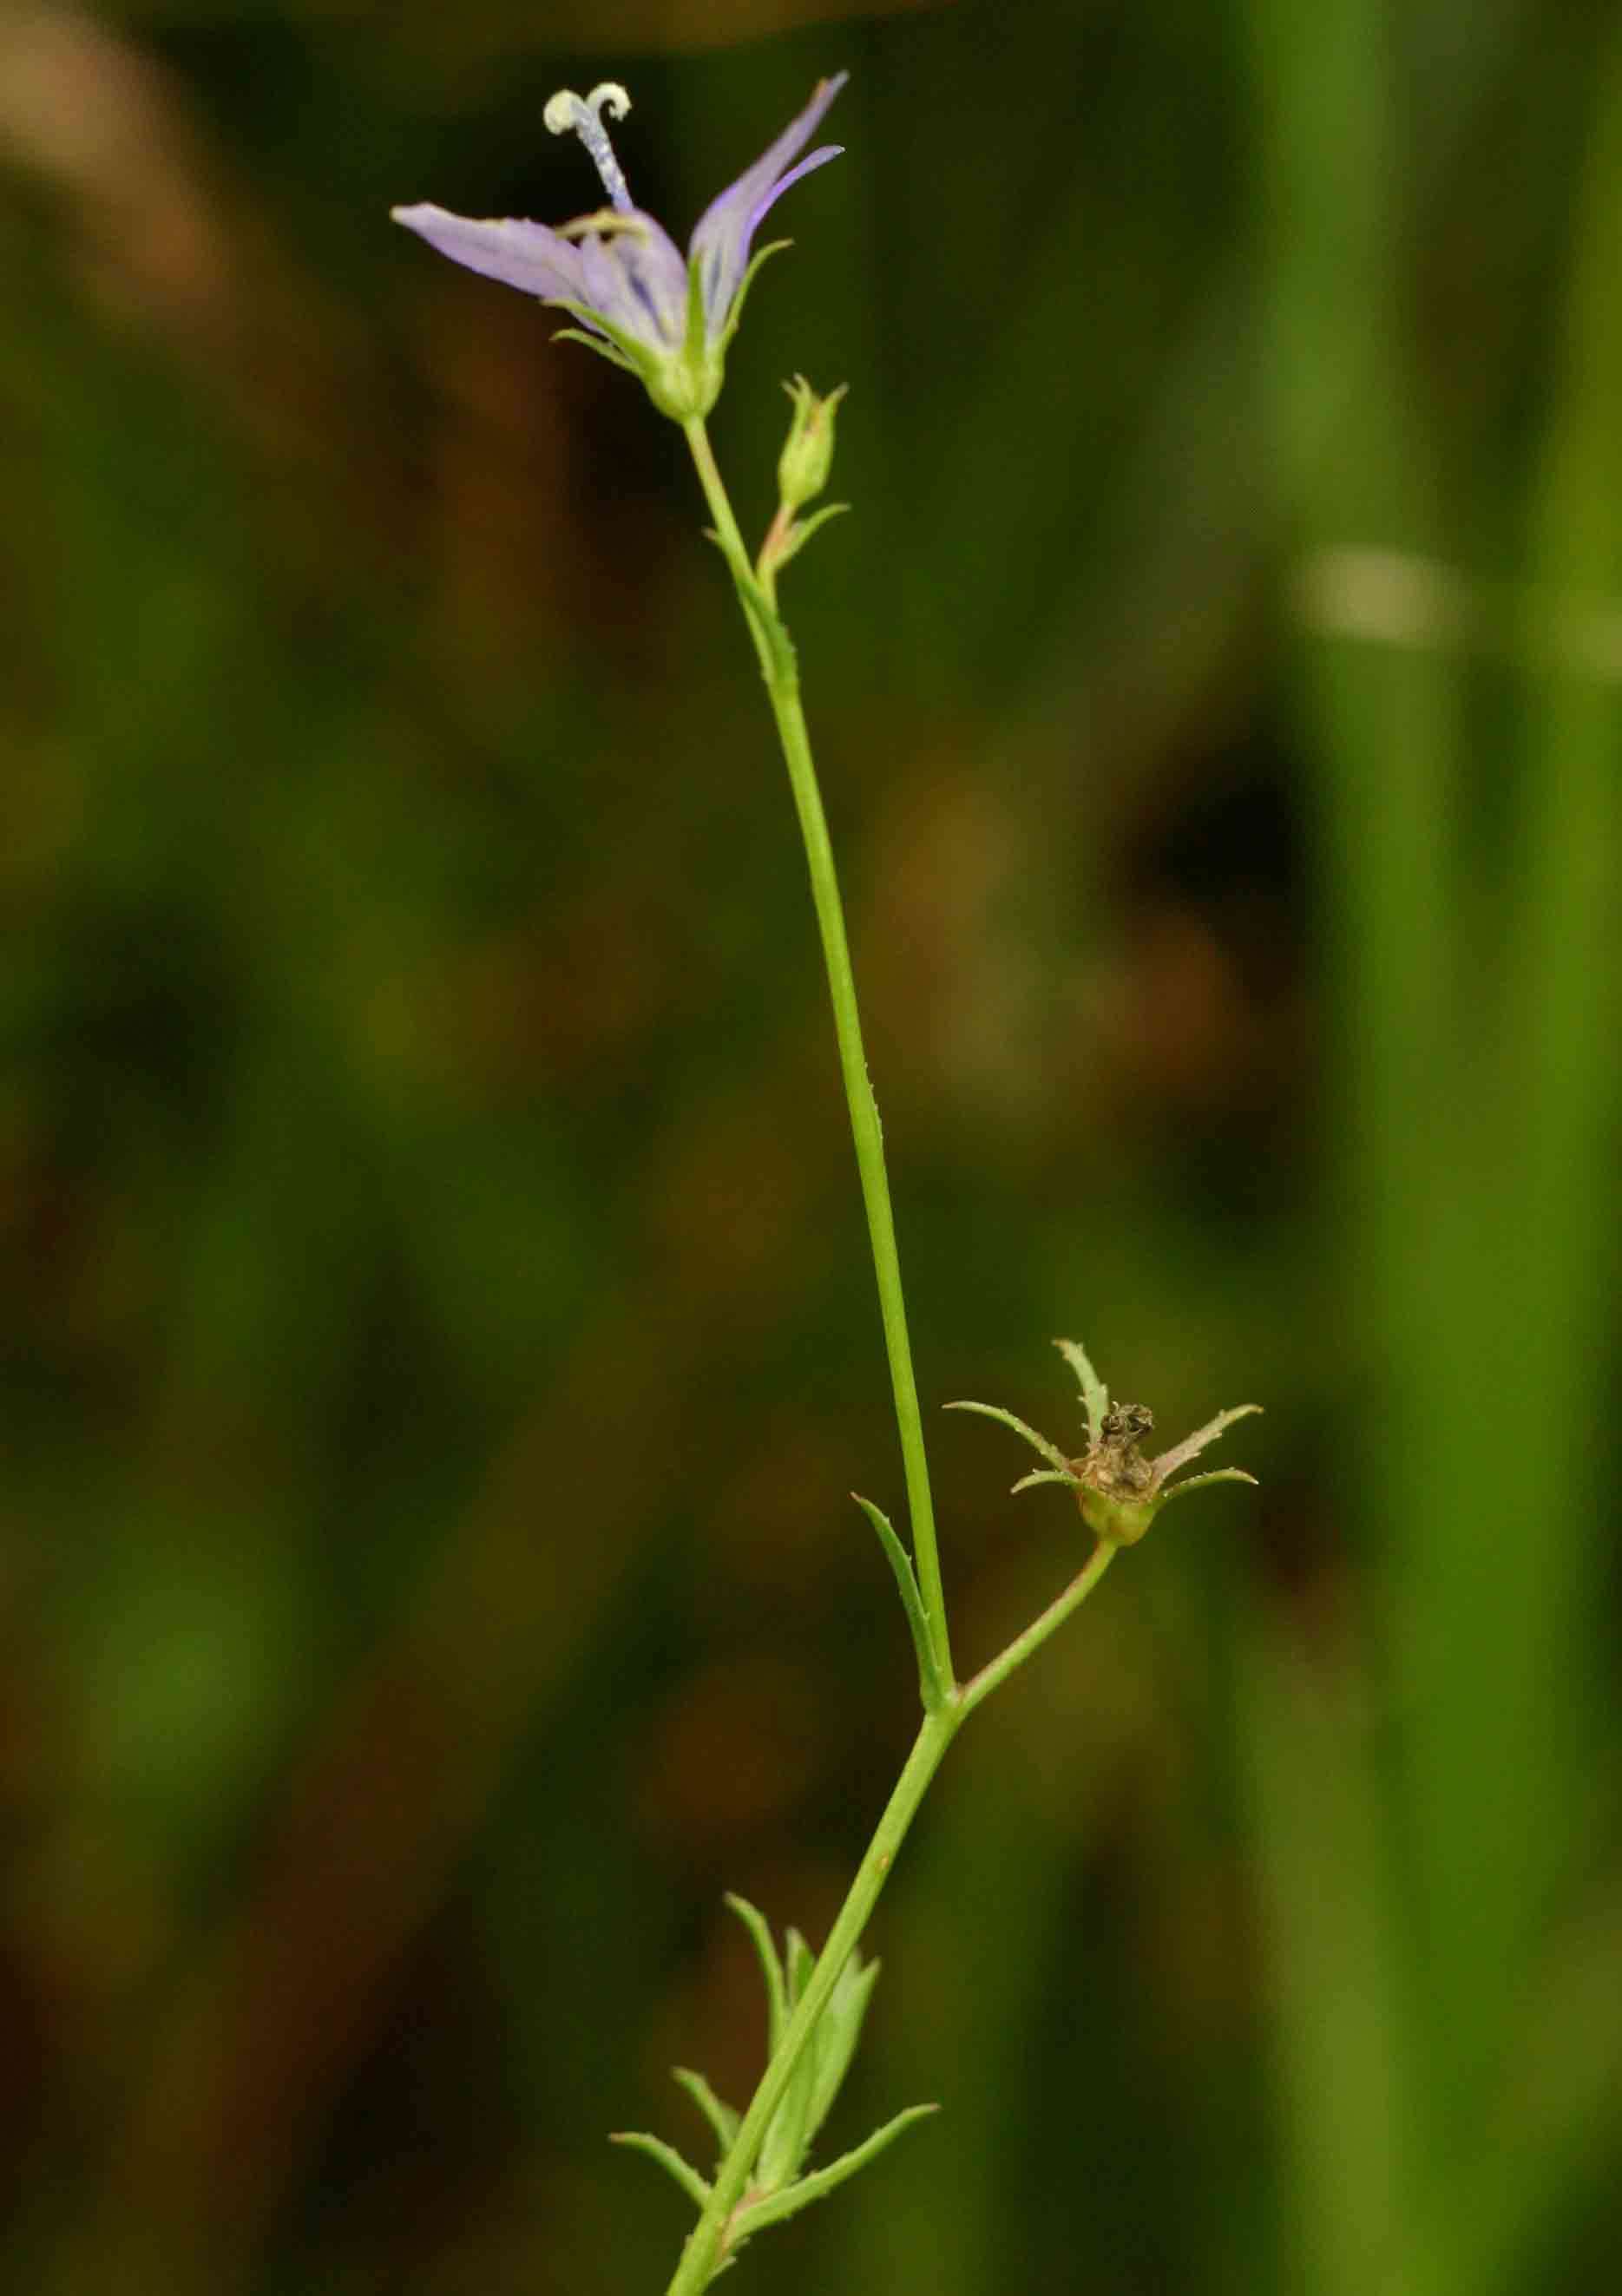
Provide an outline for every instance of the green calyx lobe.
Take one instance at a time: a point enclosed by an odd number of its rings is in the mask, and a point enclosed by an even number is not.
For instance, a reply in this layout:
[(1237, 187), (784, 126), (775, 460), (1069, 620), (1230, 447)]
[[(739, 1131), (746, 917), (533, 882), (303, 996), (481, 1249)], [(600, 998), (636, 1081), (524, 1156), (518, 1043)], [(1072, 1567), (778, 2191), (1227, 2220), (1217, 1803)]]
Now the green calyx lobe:
[(1154, 1429), (1153, 1414), (1146, 1406), (1113, 1402), (1082, 1347), (1070, 1340), (1055, 1343), (1071, 1366), (1080, 1387), (1089, 1439), (1085, 1452), (1074, 1458), (1003, 1407), (969, 1401), (949, 1406), (997, 1420), (1020, 1437), (1046, 1464), (1015, 1484), (1016, 1492), (1040, 1483), (1062, 1483), (1073, 1491), (1081, 1516), (1101, 1542), (1111, 1546), (1133, 1546), (1142, 1539), (1161, 1507), (1193, 1490), (1221, 1482), (1254, 1483), (1255, 1478), (1241, 1469), (1222, 1468), (1174, 1481), (1184, 1468), (1235, 1422), (1260, 1409), (1250, 1404), (1226, 1409), (1166, 1452), (1150, 1459), (1142, 1449), (1143, 1439)]
[(707, 416), (718, 398), (724, 383), (725, 354), (735, 333), (747, 294), (763, 264), (791, 243), (784, 241), (769, 243), (755, 253), (735, 293), (723, 325), (712, 336), (708, 326), (698, 266), (690, 265), (684, 336), (679, 349), (669, 351), (652, 347), (585, 306), (560, 299), (560, 305), (583, 322), (582, 327), (561, 330), (555, 339), (578, 341), (639, 377), (657, 411), (681, 425)]

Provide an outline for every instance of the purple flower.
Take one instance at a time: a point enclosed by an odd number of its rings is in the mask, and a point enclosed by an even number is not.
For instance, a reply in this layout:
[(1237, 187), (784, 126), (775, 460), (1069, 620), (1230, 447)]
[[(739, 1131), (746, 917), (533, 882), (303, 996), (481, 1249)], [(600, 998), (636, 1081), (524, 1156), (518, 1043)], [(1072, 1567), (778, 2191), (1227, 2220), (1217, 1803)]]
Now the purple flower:
[(561, 332), (639, 375), (660, 411), (683, 422), (707, 414), (721, 390), (725, 357), (755, 272), (785, 241), (750, 252), (754, 233), (768, 210), (789, 184), (838, 154), (842, 147), (827, 144), (799, 158), (848, 75), (820, 81), (808, 105), (750, 168), (711, 202), (693, 231), (685, 258), (657, 220), (634, 206), (602, 117), (624, 118), (630, 99), (618, 84), (603, 83), (584, 100), (567, 89), (552, 97), (544, 114), (549, 129), (578, 132), (597, 168), (611, 205), (554, 230), (529, 220), (463, 218), (430, 203), (394, 209), (393, 217), (454, 260), (569, 311), (581, 324)]

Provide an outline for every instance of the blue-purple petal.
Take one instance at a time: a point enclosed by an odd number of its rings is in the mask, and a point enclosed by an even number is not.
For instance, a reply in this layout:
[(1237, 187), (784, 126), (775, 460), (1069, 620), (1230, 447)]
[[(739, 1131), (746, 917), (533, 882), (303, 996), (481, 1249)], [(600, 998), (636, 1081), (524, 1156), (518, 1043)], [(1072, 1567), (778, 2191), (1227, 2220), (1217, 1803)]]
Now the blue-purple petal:
[(820, 82), (809, 103), (753, 166), (713, 201), (700, 220), (690, 241), (690, 259), (700, 275), (707, 330), (712, 337), (720, 332), (746, 270), (754, 231), (777, 195), (792, 181), (836, 155), (840, 146), (825, 146), (791, 168), (848, 77), (844, 72)]
[(685, 333), (688, 275), (685, 260), (659, 224), (637, 210), (627, 221), (635, 226), (586, 235), (579, 243), (586, 303), (622, 332), (661, 351), (678, 348)]
[(392, 217), (455, 262), (544, 299), (583, 300), (584, 282), (578, 250), (544, 225), (519, 219), (473, 219), (459, 217), (430, 203), (393, 209)]
[(820, 146), (780, 176), (757, 204), (750, 217), (751, 231), (783, 192), (798, 180), (831, 159), (841, 154), (845, 147), (832, 144)]

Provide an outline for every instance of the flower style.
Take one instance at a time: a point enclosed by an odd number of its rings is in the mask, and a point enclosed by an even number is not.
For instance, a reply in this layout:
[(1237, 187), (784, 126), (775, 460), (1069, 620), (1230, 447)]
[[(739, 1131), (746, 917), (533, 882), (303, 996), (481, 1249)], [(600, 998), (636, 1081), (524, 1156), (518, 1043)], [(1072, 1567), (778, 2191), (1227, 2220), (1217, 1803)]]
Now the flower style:
[(659, 410), (682, 423), (707, 414), (721, 391), (725, 359), (750, 285), (761, 264), (787, 242), (772, 242), (750, 257), (752, 237), (764, 217), (788, 185), (837, 155), (842, 147), (828, 144), (799, 157), (848, 75), (821, 80), (807, 105), (752, 167), (712, 201), (692, 233), (685, 258), (656, 219), (635, 207), (602, 115), (624, 118), (629, 97), (617, 83), (602, 83), (585, 99), (566, 89), (550, 99), (544, 118), (553, 133), (577, 132), (596, 166), (611, 205), (554, 229), (525, 219), (467, 219), (429, 203), (393, 209), (393, 217), (451, 259), (572, 313), (580, 326), (560, 331), (638, 375)]
[(1012, 1487), (1016, 1492), (1040, 1483), (1061, 1483), (1074, 1490), (1083, 1518), (1103, 1544), (1130, 1546), (1143, 1538), (1161, 1505), (1196, 1488), (1227, 1480), (1255, 1484), (1256, 1477), (1234, 1468), (1213, 1470), (1175, 1484), (1172, 1479), (1237, 1420), (1262, 1410), (1260, 1406), (1246, 1405), (1224, 1411), (1172, 1448), (1152, 1459), (1144, 1457), (1140, 1442), (1153, 1428), (1153, 1414), (1144, 1406), (1113, 1403), (1081, 1346), (1064, 1339), (1054, 1342), (1078, 1377), (1090, 1440), (1085, 1453), (1072, 1459), (1013, 1414), (997, 1406), (965, 1401), (946, 1406), (987, 1415), (1011, 1428), (1049, 1464), (1024, 1477)]

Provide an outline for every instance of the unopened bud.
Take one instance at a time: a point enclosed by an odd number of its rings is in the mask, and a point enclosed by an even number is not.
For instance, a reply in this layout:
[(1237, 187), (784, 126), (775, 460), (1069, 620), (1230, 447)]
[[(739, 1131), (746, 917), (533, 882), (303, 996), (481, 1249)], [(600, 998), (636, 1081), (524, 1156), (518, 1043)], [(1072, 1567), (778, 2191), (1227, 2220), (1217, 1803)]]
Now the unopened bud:
[(803, 375), (784, 385), (794, 404), (791, 429), (778, 463), (782, 510), (790, 516), (824, 490), (830, 476), (834, 451), (834, 414), (848, 386), (841, 384), (825, 398), (819, 398)]

